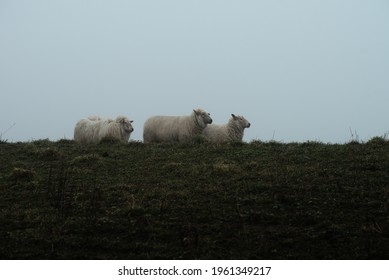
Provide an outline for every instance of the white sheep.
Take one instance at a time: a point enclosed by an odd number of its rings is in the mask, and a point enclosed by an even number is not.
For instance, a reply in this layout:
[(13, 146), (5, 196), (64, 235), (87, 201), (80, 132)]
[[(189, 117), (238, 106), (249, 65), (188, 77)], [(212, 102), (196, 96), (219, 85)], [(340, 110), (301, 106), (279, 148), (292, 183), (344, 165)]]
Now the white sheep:
[(217, 143), (221, 143), (235, 141), (242, 141), (244, 132), (244, 129), (250, 127), (251, 124), (242, 116), (235, 116), (233, 113), (231, 118), (228, 123), (223, 125), (219, 125), (213, 124), (214, 125), (209, 125), (203, 130), (203, 134), (209, 141)]
[(173, 142), (183, 142), (188, 141), (199, 135), (201, 135), (203, 130), (207, 125), (212, 123), (212, 119), (210, 116), (210, 114), (201, 109), (196, 109), (198, 110), (193, 110), (192, 114), (187, 116), (155, 116), (147, 119), (144, 125), (143, 137), (144, 143)]
[(126, 143), (129, 139), (130, 135), (134, 130), (131, 124), (133, 121), (128, 119), (127, 117), (121, 116), (117, 117), (116, 120), (110, 119), (103, 119), (97, 116), (93, 116), (86, 119), (80, 120), (76, 125), (74, 131), (74, 140), (79, 143), (99, 143), (102, 139), (106, 138), (110, 138), (117, 139)]

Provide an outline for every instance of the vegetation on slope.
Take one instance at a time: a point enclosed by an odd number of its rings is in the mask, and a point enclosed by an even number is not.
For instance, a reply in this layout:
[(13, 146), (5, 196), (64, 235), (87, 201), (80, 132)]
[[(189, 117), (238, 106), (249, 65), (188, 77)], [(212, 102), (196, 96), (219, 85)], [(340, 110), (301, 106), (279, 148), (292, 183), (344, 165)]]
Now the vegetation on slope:
[(199, 141), (189, 144), (167, 145), (146, 145), (136, 142), (124, 144), (108, 140), (98, 145), (80, 145), (68, 140), (53, 142), (43, 140), (26, 143), (8, 143), (0, 140), (0, 257), (4, 259), (388, 259), (389, 249), (389, 142), (383, 138), (375, 138), (364, 144), (353, 142), (342, 146), (314, 142), (285, 144), (273, 142), (234, 143), (223, 145), (214, 145)]

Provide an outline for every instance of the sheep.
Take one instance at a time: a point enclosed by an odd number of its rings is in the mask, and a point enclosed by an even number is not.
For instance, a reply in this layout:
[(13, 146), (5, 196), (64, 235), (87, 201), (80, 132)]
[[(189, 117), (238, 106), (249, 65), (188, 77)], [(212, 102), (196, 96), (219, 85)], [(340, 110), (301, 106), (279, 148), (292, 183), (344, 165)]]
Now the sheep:
[(242, 141), (245, 128), (249, 128), (251, 124), (242, 116), (238, 116), (231, 114), (231, 118), (227, 124), (221, 125), (215, 125), (217, 124), (207, 126), (203, 131), (205, 138), (211, 142), (220, 143), (235, 141)]
[(185, 116), (155, 116), (147, 119), (144, 125), (143, 138), (145, 144), (151, 143), (172, 142), (185, 142), (189, 141), (197, 136), (202, 135), (202, 131), (207, 125), (212, 123), (212, 119), (208, 113), (201, 109), (194, 109), (191, 115)]
[(134, 129), (131, 124), (133, 121), (128, 119), (127, 117), (121, 116), (117, 117), (116, 120), (110, 119), (103, 119), (97, 116), (93, 116), (86, 119), (80, 120), (76, 125), (74, 131), (74, 140), (79, 143), (99, 143), (102, 139), (106, 138), (110, 138), (117, 139), (124, 142), (128, 141), (130, 136)]

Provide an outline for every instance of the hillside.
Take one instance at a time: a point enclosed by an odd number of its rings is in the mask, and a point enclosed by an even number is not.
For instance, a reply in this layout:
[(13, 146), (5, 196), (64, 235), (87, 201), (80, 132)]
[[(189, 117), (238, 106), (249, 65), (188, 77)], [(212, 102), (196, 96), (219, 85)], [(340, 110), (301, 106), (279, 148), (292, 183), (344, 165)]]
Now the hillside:
[(382, 138), (373, 138), (370, 142), (333, 145), (313, 142), (288, 144), (254, 141), (248, 144), (236, 143), (221, 145), (202, 143), (171, 145), (146, 145), (136, 142), (125, 144), (109, 141), (97, 145), (81, 146), (67, 140), (52, 142), (45, 140), (22, 143), (0, 142), (0, 255), (2, 259), (389, 259), (389, 142)]

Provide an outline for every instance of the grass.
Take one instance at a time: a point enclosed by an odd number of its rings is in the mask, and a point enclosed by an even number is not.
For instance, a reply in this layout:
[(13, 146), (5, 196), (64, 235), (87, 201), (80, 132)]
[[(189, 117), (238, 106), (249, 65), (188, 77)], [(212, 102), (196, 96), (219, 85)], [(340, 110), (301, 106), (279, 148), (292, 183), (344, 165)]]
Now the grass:
[(376, 137), (365, 143), (354, 141), (343, 145), (314, 142), (284, 144), (272, 141), (215, 145), (198, 141), (188, 144), (145, 145), (138, 142), (123, 144), (113, 141), (105, 141), (98, 145), (78, 145), (68, 140), (53, 142), (42, 140), (25, 143), (0, 142), (0, 255), (2, 259), (389, 259), (389, 142), (386, 137)]

